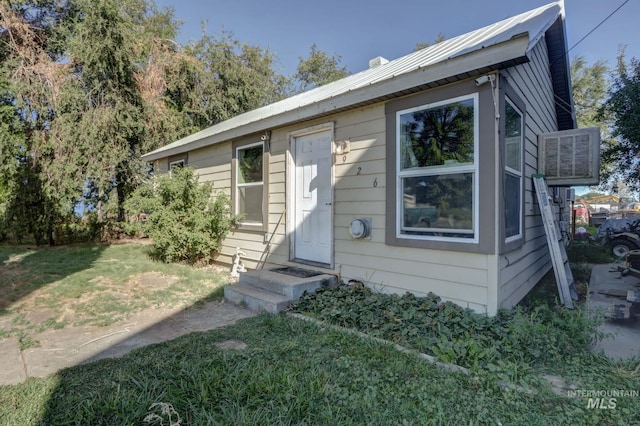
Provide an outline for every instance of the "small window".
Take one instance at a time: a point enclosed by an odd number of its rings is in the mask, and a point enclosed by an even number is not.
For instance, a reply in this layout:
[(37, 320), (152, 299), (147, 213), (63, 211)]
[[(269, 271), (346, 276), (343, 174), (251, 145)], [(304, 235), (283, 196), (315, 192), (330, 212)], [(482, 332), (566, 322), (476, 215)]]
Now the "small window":
[(168, 169), (169, 173), (175, 168), (183, 168), (187, 166), (188, 162), (188, 153), (182, 153), (184, 154), (180, 154), (174, 155), (168, 158)]
[(185, 167), (185, 163), (184, 159), (180, 159), (182, 160), (174, 161), (169, 163), (169, 170), (172, 170), (176, 168), (183, 168)]
[(238, 147), (236, 151), (236, 177), (235, 200), (236, 214), (242, 215), (241, 223), (246, 224), (259, 225), (263, 224), (264, 194), (264, 145), (261, 141), (260, 143)]
[(397, 112), (398, 202), (398, 237), (426, 239), (463, 239), (460, 241), (474, 241), (477, 236), (477, 138), (477, 96), (473, 95)]
[(511, 101), (507, 98), (505, 108), (505, 148), (504, 193), (505, 237), (507, 242), (516, 240), (522, 236), (522, 209), (523, 149), (523, 117), (521, 112), (515, 107)]

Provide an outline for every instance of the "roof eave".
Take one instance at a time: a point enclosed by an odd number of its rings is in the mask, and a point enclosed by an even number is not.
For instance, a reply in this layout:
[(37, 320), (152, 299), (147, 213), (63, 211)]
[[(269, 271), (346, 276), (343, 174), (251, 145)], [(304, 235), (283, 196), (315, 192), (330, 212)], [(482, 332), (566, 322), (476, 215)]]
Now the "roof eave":
[(567, 39), (565, 22), (563, 12), (546, 32), (546, 41), (550, 65), (550, 72), (552, 77), (555, 107), (558, 125), (558, 130), (567, 130), (577, 128), (577, 122), (573, 100)]
[[(144, 161), (152, 161), (201, 148), (255, 133), (339, 112), (348, 109), (406, 95), (408, 91), (422, 90), (466, 78), (470, 78), (484, 73), (530, 61), (527, 56), (530, 40), (528, 34), (524, 33), (514, 37), (510, 40), (486, 47), (425, 67), (419, 67), (414, 70), (371, 85), (353, 90), (307, 105), (250, 122), (215, 133), (209, 128), (151, 152), (141, 156)], [(185, 139), (192, 140), (185, 143)]]

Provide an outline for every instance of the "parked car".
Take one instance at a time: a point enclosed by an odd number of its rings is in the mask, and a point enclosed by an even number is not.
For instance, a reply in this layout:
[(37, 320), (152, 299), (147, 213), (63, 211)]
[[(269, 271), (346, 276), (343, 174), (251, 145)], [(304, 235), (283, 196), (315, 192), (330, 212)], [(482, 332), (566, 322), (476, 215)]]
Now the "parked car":
[(590, 214), (588, 207), (584, 203), (580, 202), (575, 202), (573, 209), (575, 213), (575, 219), (576, 223), (589, 224)]

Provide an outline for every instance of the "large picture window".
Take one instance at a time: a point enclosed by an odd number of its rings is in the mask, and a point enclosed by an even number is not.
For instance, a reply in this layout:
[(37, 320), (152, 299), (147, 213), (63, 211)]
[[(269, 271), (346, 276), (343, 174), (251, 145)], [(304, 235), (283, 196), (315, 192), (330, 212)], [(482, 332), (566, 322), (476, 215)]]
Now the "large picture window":
[(264, 144), (260, 141), (259, 143), (242, 146), (236, 149), (236, 163), (235, 196), (235, 202), (236, 214), (243, 215), (241, 220), (242, 224), (259, 225), (263, 224), (264, 195), (264, 166), (263, 162), (264, 154)]
[(522, 189), (523, 167), (522, 161), (523, 155), (523, 118), (522, 114), (513, 104), (508, 98), (506, 98), (505, 107), (505, 156), (504, 195), (505, 233), (506, 242), (514, 241), (522, 236)]
[(478, 120), (477, 95), (471, 95), (397, 112), (396, 119), (397, 126), (398, 214), (397, 236), (403, 238), (459, 240), (477, 243), (477, 226)]

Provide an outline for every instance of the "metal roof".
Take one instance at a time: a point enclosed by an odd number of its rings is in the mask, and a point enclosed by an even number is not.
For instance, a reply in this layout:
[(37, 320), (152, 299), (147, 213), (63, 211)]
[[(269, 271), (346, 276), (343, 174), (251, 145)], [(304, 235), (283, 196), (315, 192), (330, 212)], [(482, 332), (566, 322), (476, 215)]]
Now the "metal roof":
[(555, 72), (561, 81), (555, 93), (571, 105), (571, 91), (565, 87), (568, 83), (568, 59), (566, 55), (566, 37), (564, 33), (564, 2), (560, 0), (471, 32), (444, 41), (389, 62), (363, 71), (334, 82), (242, 114), (217, 124), (144, 155), (143, 159), (151, 161), (261, 131), (338, 112), (351, 108), (401, 96), (430, 87), (529, 61), (527, 55), (550, 28), (555, 27), (554, 38), (561, 38), (552, 45), (547, 41), (548, 48), (555, 49), (550, 55), (556, 58)]

